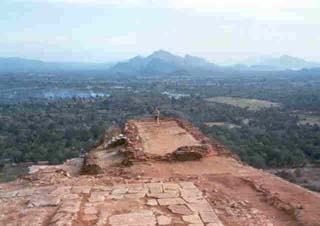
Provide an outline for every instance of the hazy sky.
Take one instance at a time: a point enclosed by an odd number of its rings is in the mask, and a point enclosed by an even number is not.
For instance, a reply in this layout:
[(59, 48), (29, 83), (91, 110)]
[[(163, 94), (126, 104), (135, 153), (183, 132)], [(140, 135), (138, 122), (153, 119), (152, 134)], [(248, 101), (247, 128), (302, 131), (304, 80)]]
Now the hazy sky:
[(277, 55), (286, 54), (305, 58), (309, 60), (320, 61), (320, 0), (0, 0), (0, 56), (5, 57), (15, 56), (54, 61), (111, 61), (125, 59), (138, 54), (146, 55), (157, 49), (163, 49), (182, 55), (187, 53), (205, 57), (211, 61), (220, 63), (226, 60), (244, 58), (257, 55)]

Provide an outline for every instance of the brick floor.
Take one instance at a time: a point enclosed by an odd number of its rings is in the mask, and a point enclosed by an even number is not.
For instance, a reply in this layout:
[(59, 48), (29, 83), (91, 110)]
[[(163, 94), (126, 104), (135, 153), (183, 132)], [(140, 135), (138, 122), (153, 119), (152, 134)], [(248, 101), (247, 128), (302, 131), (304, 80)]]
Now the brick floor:
[(177, 224), (182, 225), (212, 225), (221, 226), (222, 224), (209, 204), (202, 195), (201, 191), (192, 182), (171, 183), (148, 183), (122, 184), (111, 186), (62, 186), (58, 187), (52, 186), (42, 187), (32, 190), (22, 189), (18, 191), (0, 192), (0, 207), (13, 200), (17, 202), (25, 203), (21, 210), (22, 213), (35, 212), (40, 214), (29, 214), (33, 219), (27, 219), (23, 216), (18, 219), (13, 219), (8, 223), (8, 218), (0, 218), (0, 225), (18, 225), (38, 226), (42, 225), (59, 226), (68, 226), (82, 225), (91, 225), (102, 226), (109, 225), (114, 226), (133, 225), (173, 225)]

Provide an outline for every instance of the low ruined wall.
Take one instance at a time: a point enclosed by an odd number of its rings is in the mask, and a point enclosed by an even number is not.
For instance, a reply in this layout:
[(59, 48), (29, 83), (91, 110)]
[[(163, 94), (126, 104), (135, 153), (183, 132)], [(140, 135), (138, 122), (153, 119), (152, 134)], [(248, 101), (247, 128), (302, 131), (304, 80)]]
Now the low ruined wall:
[[(196, 127), (191, 123), (187, 121), (181, 119), (169, 118), (165, 118), (160, 121), (175, 121), (181, 127), (191, 134), (194, 138), (200, 142), (201, 146), (195, 146), (181, 147), (172, 153), (168, 154), (164, 156), (157, 156), (147, 153), (143, 152), (143, 144), (141, 139), (139, 135), (138, 129), (135, 124), (135, 120), (131, 120), (127, 122), (124, 129), (124, 133), (128, 140), (128, 145), (123, 151), (127, 156), (133, 160), (146, 161), (144, 160), (152, 159), (166, 161), (184, 161), (188, 159), (193, 160), (212, 155), (218, 155), (222, 154), (231, 156), (233, 154), (223, 146), (216, 141), (208, 138)], [(153, 121), (153, 119), (142, 119), (138, 121), (147, 122)]]

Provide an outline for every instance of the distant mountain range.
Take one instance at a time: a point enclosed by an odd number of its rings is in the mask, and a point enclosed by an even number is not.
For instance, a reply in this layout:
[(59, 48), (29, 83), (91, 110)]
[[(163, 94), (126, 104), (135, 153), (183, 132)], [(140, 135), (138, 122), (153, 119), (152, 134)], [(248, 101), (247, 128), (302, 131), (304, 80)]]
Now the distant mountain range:
[(197, 74), (210, 73), (220, 71), (272, 71), (295, 70), (307, 69), (320, 67), (320, 63), (310, 62), (297, 58), (285, 55), (277, 58), (263, 57), (252, 59), (242, 64), (238, 64), (229, 66), (220, 66), (209, 62), (202, 58), (188, 55), (181, 57), (162, 50), (159, 50), (146, 57), (137, 56), (125, 62), (121, 62), (110, 68), (109, 72), (114, 74), (135, 75), (146, 75), (169, 74)]
[(38, 60), (33, 60), (22, 58), (0, 58), (0, 72), (5, 73), (14, 72), (12, 73), (23, 72), (44, 72), (67, 71), (71, 71), (92, 70), (107, 70), (114, 64), (108, 63), (89, 63), (67, 62), (46, 62)]
[(198, 73), (214, 71), (220, 70), (220, 67), (214, 64), (209, 62), (202, 58), (197, 57), (188, 55), (181, 57), (162, 50), (159, 50), (146, 57), (137, 56), (125, 62), (121, 62), (110, 68), (109, 72), (114, 74), (125, 75), (131, 74), (132, 75), (150, 75), (169, 74), (178, 72), (182, 72), (187, 73), (189, 72), (193, 74)]
[(234, 65), (233, 67), (246, 70), (246, 69), (255, 70), (273, 70), (271, 71), (278, 70), (295, 70), (308, 69), (313, 68), (320, 67), (320, 63), (314, 62), (310, 62), (303, 59), (286, 55), (283, 55), (279, 57), (258, 57), (249, 59), (245, 61), (238, 65)]
[(162, 50), (159, 50), (146, 57), (137, 56), (126, 61), (115, 64), (107, 63), (72, 63), (50, 62), (46, 62), (38, 60), (32, 60), (21, 58), (0, 58), (0, 72), (44, 72), (67, 71), (74, 71), (95, 70), (104, 71), (108, 74), (121, 75), (161, 75), (165, 74), (170, 75), (187, 74), (194, 75), (207, 74), (215, 72), (232, 71), (272, 71), (297, 70), (315, 68), (320, 68), (320, 63), (306, 61), (302, 59), (285, 55), (277, 58), (273, 57), (260, 57), (248, 60), (240, 64), (228, 66), (220, 66), (199, 57), (188, 55), (181, 57)]

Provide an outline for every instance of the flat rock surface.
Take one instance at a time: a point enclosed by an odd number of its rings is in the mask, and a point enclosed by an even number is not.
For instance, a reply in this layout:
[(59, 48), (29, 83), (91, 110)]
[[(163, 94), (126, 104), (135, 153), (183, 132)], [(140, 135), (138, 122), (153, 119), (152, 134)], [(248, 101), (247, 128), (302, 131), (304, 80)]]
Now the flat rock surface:
[[(196, 207), (194, 211), (186, 206), (197, 203), (190, 203), (182, 198), (181, 194), (188, 192), (188, 194), (198, 196), (202, 194), (192, 182), (188, 183), (189, 187), (182, 183), (171, 183), (169, 184), (161, 182), (156, 183), (140, 182), (138, 183), (125, 183), (112, 186), (91, 186), (89, 190), (87, 185), (81, 186), (77, 185), (75, 186), (47, 187), (44, 189), (34, 190), (32, 196), (17, 196), (18, 191), (12, 191), (0, 194), (0, 196), (5, 198), (4, 202), (0, 204), (0, 211), (5, 214), (0, 215), (0, 225), (23, 225), (19, 216), (24, 216), (31, 219), (27, 225), (54, 225), (58, 226), (75, 225), (104, 225), (119, 226), (130, 225), (134, 226), (153, 225), (169, 225), (177, 223), (181, 225), (189, 225), (189, 223), (194, 223), (215, 222), (222, 223), (216, 215), (208, 202), (203, 203), (204, 197), (199, 204), (200, 206), (204, 205), (206, 209), (211, 214), (199, 212)], [(175, 197), (163, 198), (168, 194), (175, 194)], [(155, 188), (158, 192), (156, 197), (154, 194)], [(35, 213), (35, 217), (30, 213)], [(201, 220), (200, 215), (205, 220)], [(11, 205), (14, 200), (15, 204)]]
[(174, 152), (178, 148), (184, 146), (195, 146), (200, 144), (191, 134), (177, 124), (177, 122), (172, 120), (173, 121), (161, 121), (160, 126), (154, 121), (136, 121), (135, 124), (137, 126), (139, 133), (143, 143), (144, 152), (157, 155), (163, 155)]

